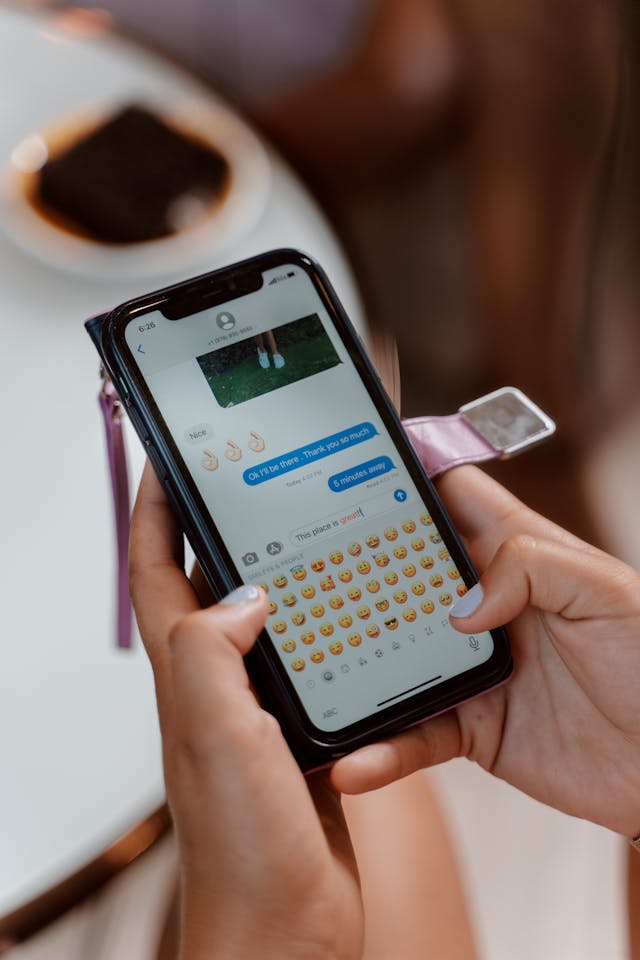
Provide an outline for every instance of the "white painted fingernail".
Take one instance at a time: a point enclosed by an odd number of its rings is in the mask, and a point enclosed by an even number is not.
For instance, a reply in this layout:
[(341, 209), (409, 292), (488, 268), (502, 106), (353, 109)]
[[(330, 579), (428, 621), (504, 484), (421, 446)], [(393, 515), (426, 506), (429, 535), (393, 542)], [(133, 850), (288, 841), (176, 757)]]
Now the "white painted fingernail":
[(259, 590), (255, 586), (249, 585), (243, 585), (230, 593), (219, 602), (222, 604), (238, 604), (250, 602), (256, 600), (259, 595)]
[(450, 612), (450, 618), (457, 618), (468, 617), (478, 609), (484, 599), (484, 595), (481, 583), (477, 583), (472, 587), (468, 591), (453, 607)]

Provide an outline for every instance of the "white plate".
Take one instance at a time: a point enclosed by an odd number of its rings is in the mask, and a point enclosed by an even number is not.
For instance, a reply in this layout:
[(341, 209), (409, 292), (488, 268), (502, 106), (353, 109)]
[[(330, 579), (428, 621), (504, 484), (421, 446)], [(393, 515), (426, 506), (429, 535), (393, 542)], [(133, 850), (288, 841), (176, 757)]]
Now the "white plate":
[(270, 189), (270, 165), (266, 152), (258, 138), (242, 120), (222, 104), (189, 99), (168, 105), (153, 102), (146, 97), (140, 105), (152, 111), (168, 124), (186, 134), (190, 133), (217, 150), (229, 163), (230, 181), (220, 201), (212, 205), (211, 211), (186, 229), (153, 241), (122, 245), (104, 244), (69, 233), (41, 215), (27, 198), (25, 188), (30, 178), (26, 170), (46, 160), (48, 144), (65, 139), (64, 130), (86, 131), (117, 111), (124, 103), (97, 104), (92, 108), (60, 118), (20, 140), (11, 152), (2, 190), (2, 225), (9, 236), (25, 251), (50, 265), (71, 273), (102, 279), (124, 280), (182, 273), (200, 263), (209, 263), (251, 231), (263, 213)]

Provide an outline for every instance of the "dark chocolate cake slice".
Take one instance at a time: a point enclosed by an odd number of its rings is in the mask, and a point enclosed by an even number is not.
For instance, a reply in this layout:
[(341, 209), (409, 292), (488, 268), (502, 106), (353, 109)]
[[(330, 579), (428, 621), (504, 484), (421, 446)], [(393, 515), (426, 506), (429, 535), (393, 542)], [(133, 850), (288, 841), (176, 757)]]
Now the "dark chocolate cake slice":
[(136, 106), (126, 107), (97, 129), (45, 164), (40, 173), (37, 198), (45, 207), (77, 225), (80, 231), (104, 242), (125, 244), (150, 240), (171, 234), (188, 222), (190, 212), (202, 214), (204, 206), (218, 198), (227, 183), (228, 165), (222, 156), (202, 143), (176, 132), (147, 110)]

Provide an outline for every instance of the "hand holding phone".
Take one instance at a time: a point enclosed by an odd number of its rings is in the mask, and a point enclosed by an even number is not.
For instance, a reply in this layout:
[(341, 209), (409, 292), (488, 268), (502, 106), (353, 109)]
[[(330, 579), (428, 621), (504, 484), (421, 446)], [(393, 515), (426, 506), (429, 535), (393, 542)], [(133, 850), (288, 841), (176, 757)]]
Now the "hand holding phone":
[(130, 302), (88, 325), (213, 591), (220, 597), (241, 582), (259, 584), (270, 598), (266, 630), (246, 661), (262, 700), (276, 716), (295, 755), (305, 769), (321, 765), (373, 739), (444, 710), (506, 679), (512, 663), (504, 631), (482, 631), (465, 639), (449, 624), (448, 611), (475, 581), (473, 569), (324, 273), (308, 257), (293, 250), (276, 251)]
[(338, 761), (331, 774), (335, 787), (344, 793), (356, 793), (378, 788), (417, 769), (464, 755), (536, 799), (567, 813), (587, 819), (631, 837), (640, 833), (640, 727), (637, 721), (637, 679), (640, 672), (640, 574), (533, 512), (481, 471), (467, 465), (440, 479), (439, 491), (479, 570), (485, 598), (474, 614), (455, 624), (466, 636), (508, 621), (516, 668), (510, 683), (388, 741), (368, 747)]
[(179, 846), (181, 881), (181, 957), (237, 956), (284, 960), (306, 954), (360, 958), (361, 954), (363, 915), (357, 870), (339, 800), (322, 771), (304, 779), (275, 721), (261, 708), (250, 689), (243, 659), (268, 617), (266, 597), (203, 609), (181, 566), (181, 533), (155, 475), (146, 467), (132, 518), (131, 555), (133, 598), (144, 641), (153, 667), (163, 741), (165, 779)]

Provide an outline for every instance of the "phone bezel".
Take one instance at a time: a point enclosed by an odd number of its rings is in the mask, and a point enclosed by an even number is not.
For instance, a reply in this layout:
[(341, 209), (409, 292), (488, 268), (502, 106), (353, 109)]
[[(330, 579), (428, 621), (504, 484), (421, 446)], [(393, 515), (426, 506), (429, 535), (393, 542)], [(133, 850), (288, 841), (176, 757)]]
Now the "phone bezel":
[[(245, 582), (236, 567), (174, 441), (123, 335), (128, 322), (185, 298), (197, 301), (200, 290), (205, 295), (204, 311), (216, 302), (226, 303), (257, 289), (245, 290), (241, 278), (292, 263), (305, 271), (312, 281), (373, 402), (461, 574), (467, 586), (478, 580), (474, 569), (445, 510), (403, 430), (399, 418), (326, 275), (311, 258), (297, 250), (281, 248), (124, 303), (111, 312), (102, 330), (103, 354), (140, 435), (206, 575), (216, 593), (221, 594)], [(511, 669), (509, 643), (504, 629), (491, 630), (494, 646), (493, 654), (483, 663), (337, 731), (325, 731), (312, 724), (268, 634), (264, 632), (251, 659), (260, 673), (267, 666), (271, 680), (258, 685), (276, 714), (286, 711), (289, 740), (302, 735), (303, 746), (336, 756), (384, 734), (419, 721), (489, 689), (507, 678)]]

